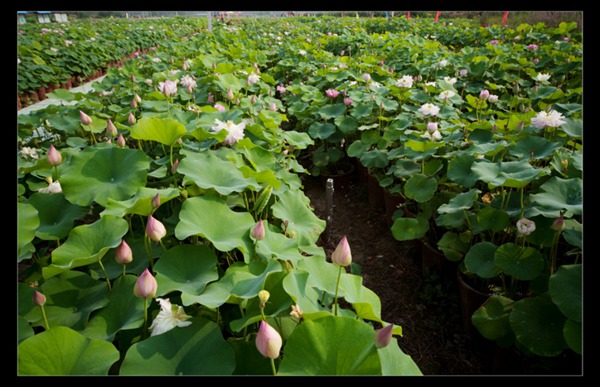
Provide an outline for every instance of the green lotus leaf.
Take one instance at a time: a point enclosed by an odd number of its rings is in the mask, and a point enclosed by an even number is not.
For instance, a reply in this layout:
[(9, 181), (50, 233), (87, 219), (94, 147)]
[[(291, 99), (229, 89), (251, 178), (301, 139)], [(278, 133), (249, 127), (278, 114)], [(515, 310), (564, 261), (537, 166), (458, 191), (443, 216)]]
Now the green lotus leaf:
[(214, 251), (207, 246), (199, 245), (192, 245), (188, 244), (175, 246), (161, 254), (160, 258), (154, 266), (155, 275), (158, 285), (157, 296), (163, 296), (174, 291), (179, 291), (195, 296), (200, 294), (205, 288), (208, 283), (218, 280), (217, 265), (217, 257)]
[(22, 202), (18, 202), (17, 205), (17, 263), (30, 258), (32, 253), (36, 251), (35, 246), (31, 243), (35, 237), (36, 231), (40, 224), (40, 219), (38, 215), (38, 210), (31, 204)]
[(288, 121), (288, 120), (285, 114), (282, 114), (276, 111), (272, 111), (268, 109), (262, 109), (258, 115), (258, 117), (264, 127), (275, 130), (279, 129), (280, 126), (283, 121)]
[[(329, 293), (329, 294), (334, 295), (336, 290), (335, 285), (336, 284), (339, 271), (339, 267), (330, 262), (325, 260), (321, 257), (307, 257), (307, 258), (299, 262), (296, 268), (310, 273), (307, 284), (308, 287)], [(338, 291), (338, 297), (345, 297), (345, 288), (340, 287)]]
[(254, 257), (254, 245), (250, 237), (250, 230), (256, 224), (249, 212), (233, 212), (221, 198), (211, 195), (190, 197), (183, 204), (179, 215), (180, 219), (175, 228), (175, 235), (179, 241), (193, 235), (198, 235), (207, 239), (220, 251), (227, 252), (237, 248), (243, 253), (245, 262), (249, 262)]
[(506, 274), (520, 280), (532, 280), (541, 274), (544, 267), (544, 258), (538, 249), (527, 246), (519, 246), (513, 243), (506, 243), (498, 247), (494, 256), (494, 264), (498, 267)]
[(477, 221), (479, 225), (485, 230), (490, 230), (494, 232), (499, 232), (505, 229), (509, 224), (510, 220), (509, 216), (507, 212), (490, 206), (488, 206), (479, 211), (477, 215)]
[(180, 196), (180, 190), (176, 188), (167, 188), (161, 189), (142, 187), (130, 199), (119, 201), (109, 198), (105, 209), (101, 212), (100, 216), (111, 215), (119, 217), (123, 217), (130, 214), (140, 215), (146, 217), (150, 215), (153, 212), (152, 201), (158, 193), (161, 205), (170, 200)]
[(236, 76), (231, 73), (223, 73), (218, 76), (218, 85), (223, 91), (227, 91), (230, 87), (235, 94), (243, 87), (245, 82), (243, 84)]
[(305, 149), (309, 146), (314, 144), (314, 140), (305, 132), (299, 132), (291, 130), (286, 131), (282, 132), (282, 136), (288, 144), (293, 146), (297, 149)]
[(445, 145), (444, 142), (421, 141), (413, 140), (409, 140), (405, 142), (404, 146), (416, 152), (427, 152), (441, 147)]
[(478, 195), (481, 191), (477, 189), (472, 189), (467, 192), (460, 193), (451, 199), (447, 204), (443, 204), (439, 206), (437, 210), (439, 214), (460, 212), (469, 209), (473, 206), (473, 202), (476, 200)]
[(505, 297), (497, 295), (492, 295), (486, 302), (475, 311), (471, 317), (471, 322), (483, 337), (490, 340), (499, 340), (512, 334), (509, 318), (514, 301)]
[(583, 331), (582, 322), (576, 322), (570, 319), (566, 319), (563, 331), (565, 341), (570, 349), (571, 349), (576, 353), (582, 355), (583, 337), (582, 335)]
[(420, 173), (421, 169), (421, 165), (418, 163), (412, 160), (398, 159), (393, 169), (393, 173), (395, 177), (400, 178), (408, 178), (415, 174)]
[(329, 104), (324, 106), (320, 108), (317, 112), (323, 120), (326, 120), (338, 117), (344, 115), (346, 111), (346, 105), (343, 103), (337, 103), (333, 104)]
[(480, 278), (494, 278), (501, 272), (501, 268), (497, 267), (494, 261), (494, 256), (498, 247), (494, 244), (490, 242), (481, 242), (471, 246), (467, 253), (466, 252), (464, 263), (466, 268), (469, 272), (477, 274)]
[(18, 347), (18, 374), (22, 376), (28, 375), (47, 376), (106, 376), (112, 364), (119, 360), (119, 352), (112, 343), (102, 340), (90, 339), (68, 327), (56, 326), (47, 331), (40, 333), (21, 342)]
[(196, 153), (181, 151), (186, 156), (181, 162), (178, 168), (178, 172), (183, 174), (201, 188), (216, 190), (219, 194), (228, 195), (234, 192), (242, 192), (247, 188), (257, 189), (258, 184), (254, 179), (245, 177), (242, 171), (238, 170), (232, 162), (224, 160), (210, 152), (204, 152)]
[(144, 319), (144, 302), (142, 298), (133, 296), (133, 290), (138, 277), (134, 275), (126, 275), (125, 277), (121, 276), (114, 282), (108, 298), (107, 305), (92, 317), (86, 327), (81, 333), (90, 338), (113, 341), (117, 332), (121, 330), (134, 329), (141, 327)]
[(565, 133), (571, 138), (581, 139), (583, 135), (583, 124), (582, 120), (580, 120), (567, 118), (563, 121), (567, 122), (558, 128)]
[(326, 139), (333, 135), (336, 131), (336, 127), (334, 124), (330, 123), (317, 122), (313, 122), (308, 129), (309, 136), (314, 139)]
[(424, 237), (429, 229), (429, 224), (427, 220), (420, 217), (414, 218), (404, 217), (396, 218), (391, 228), (392, 234), (396, 240), (401, 241), (415, 240)]
[[(344, 288), (344, 299), (353, 305), (354, 310), (359, 318), (380, 322), (382, 322), (381, 315), (381, 302), (378, 296), (371, 290), (362, 285), (362, 277), (347, 273), (342, 272), (340, 280), (340, 288)], [(397, 333), (401, 335), (401, 331), (401, 327), (395, 327), (400, 329)]]
[(79, 226), (73, 228), (66, 241), (52, 252), (52, 264), (42, 269), (43, 274), (45, 278), (49, 278), (63, 271), (97, 262), (104, 256), (109, 249), (117, 247), (121, 242), (122, 238), (127, 232), (129, 227), (126, 220), (111, 215), (107, 215), (93, 223)]
[(463, 212), (456, 212), (450, 213), (442, 214), (436, 217), (435, 220), (436, 225), (448, 228), (458, 228), (462, 227), (465, 223), (466, 219), (466, 214)]
[(423, 203), (428, 201), (432, 199), (437, 189), (437, 182), (435, 178), (431, 177), (421, 174), (415, 174), (408, 179), (404, 187), (405, 196), (418, 202)]
[(383, 376), (424, 376), (418, 366), (412, 358), (412, 357), (404, 353), (400, 348), (397, 340), (393, 336), (391, 342), (385, 347), (378, 349), (379, 356), (381, 361), (382, 373)]
[(320, 293), (311, 284), (312, 277), (314, 273), (310, 273), (304, 270), (297, 269), (290, 272), (283, 280), (283, 285), (285, 292), (289, 295), (305, 314), (311, 314), (323, 310), (318, 301), (320, 297)]
[[(250, 138), (247, 137), (237, 142), (238, 149), (242, 152), (245, 157), (243, 158), (240, 157), (237, 163), (238, 168), (245, 166), (248, 161), (256, 171), (263, 171), (277, 168), (277, 161), (273, 152), (266, 149), (253, 143)], [(226, 158), (232, 158), (237, 156), (237, 153), (232, 150)]]
[(540, 193), (529, 195), (530, 201), (551, 210), (555, 210), (557, 218), (561, 211), (566, 211), (567, 218), (572, 214), (577, 215), (581, 215), (583, 210), (583, 184), (582, 179), (578, 178), (566, 179), (562, 179), (558, 177), (552, 177), (539, 187)]
[(75, 134), (82, 129), (80, 117), (78, 111), (74, 109), (69, 110), (71, 111), (61, 114), (49, 115), (47, 119), (50, 126), (55, 130), (71, 135)]
[(347, 148), (347, 152), (348, 156), (357, 158), (361, 159), (360, 158), (363, 154), (365, 152), (369, 149), (369, 145), (364, 143), (360, 140), (356, 140)]
[(353, 117), (348, 115), (344, 115), (335, 118), (334, 122), (340, 130), (342, 132), (346, 135), (352, 134), (356, 132), (358, 127), (358, 121)]
[(61, 174), (61, 186), (66, 199), (70, 202), (82, 206), (88, 206), (95, 202), (103, 206), (107, 205), (109, 198), (116, 200), (123, 200), (128, 199), (137, 192), (139, 188), (145, 186), (149, 163), (148, 158), (143, 151), (136, 149), (124, 149), (117, 147), (96, 148), (89, 147), (72, 156), (70, 165), (65, 168)]
[(17, 331), (17, 342), (18, 344), (25, 340), (26, 339), (35, 335), (35, 333), (33, 329), (24, 317), (19, 316), (18, 318)]
[(350, 110), (350, 115), (357, 119), (359, 121), (363, 118), (371, 115), (373, 105), (370, 103), (358, 103)]
[(368, 168), (384, 168), (388, 165), (389, 161), (386, 152), (378, 149), (373, 150), (364, 152), (360, 157), (360, 160), (363, 165)]
[(445, 257), (449, 260), (454, 262), (461, 261), (469, 247), (468, 243), (462, 240), (460, 234), (450, 231), (446, 231), (437, 243), (438, 248), (443, 252)]
[(231, 375), (235, 367), (235, 354), (233, 348), (224, 340), (220, 327), (215, 323), (203, 318), (195, 317), (188, 320), (192, 324), (185, 327), (176, 327), (162, 334), (150, 337), (134, 344), (128, 349), (120, 368), (119, 375), (124, 376), (146, 376), (159, 375), (168, 376)]
[(335, 317), (331, 316), (313, 320), (305, 321), (295, 329), (285, 345), (285, 355), (278, 370), (278, 375), (288, 376), (311, 375), (309, 376), (324, 375), (330, 376), (335, 375), (381, 375), (382, 371), (378, 353), (374, 343), (376, 334), (373, 328), (356, 319), (348, 317)]
[(294, 266), (300, 260), (304, 259), (304, 257), (300, 252), (298, 246), (298, 242), (296, 239), (292, 239), (280, 232), (275, 232), (270, 229), (267, 221), (263, 221), (265, 229), (265, 238), (256, 242), (256, 252), (258, 256), (264, 259), (278, 259), (286, 261), (290, 260)]
[(288, 223), (286, 231), (289, 234), (294, 232), (299, 247), (311, 245), (317, 241), (320, 235), (324, 230), (326, 225), (325, 221), (318, 218), (309, 206), (311, 200), (300, 190), (288, 190), (277, 195), (277, 202), (271, 206), (271, 210), (274, 217)]
[(472, 167), (473, 172), (478, 178), (490, 184), (494, 187), (502, 186), (516, 188), (522, 188), (540, 176), (547, 174), (547, 169), (535, 168), (526, 160), (514, 161), (494, 163), (483, 161), (476, 162)]
[(583, 283), (583, 269), (582, 264), (574, 264), (570, 265), (561, 265), (554, 274), (550, 276), (548, 283), (548, 288), (551, 299), (557, 305), (558, 309), (570, 319), (576, 322), (582, 322), (583, 318)]
[(224, 275), (219, 281), (208, 284), (204, 291), (198, 296), (193, 296), (187, 293), (182, 293), (182, 301), (184, 305), (189, 305), (196, 303), (212, 308), (219, 307), (231, 299), (233, 301), (235, 297), (247, 299), (257, 296), (259, 291), (263, 289), (265, 280), (270, 273), (282, 271), (281, 264), (274, 260), (270, 260), (267, 264), (260, 262), (254, 261), (248, 264), (237, 262), (228, 267)]
[(561, 148), (561, 144), (557, 142), (551, 142), (543, 137), (533, 136), (527, 136), (517, 142), (509, 147), (509, 153), (521, 160), (529, 160), (534, 159), (534, 160), (550, 158), (556, 150)]
[(34, 193), (28, 198), (27, 202), (37, 208), (40, 224), (35, 233), (37, 237), (43, 240), (58, 240), (67, 236), (73, 227), (74, 221), (84, 216), (88, 211), (86, 208), (72, 204), (64, 198), (63, 194), (52, 194)]
[(539, 356), (550, 357), (559, 355), (567, 346), (564, 339), (563, 330), (566, 318), (563, 314), (549, 298), (544, 296), (537, 296), (539, 297), (525, 298), (514, 303), (512, 311), (509, 318), (510, 324), (515, 334), (517, 340), (530, 351)]
[(273, 373), (269, 359), (264, 357), (257, 349), (255, 340), (251, 340), (247, 341), (242, 339), (243, 340), (230, 340), (228, 341), (235, 353), (235, 370), (233, 371), (233, 375), (247, 376), (250, 375), (264, 375), (271, 376)]
[(140, 140), (155, 141), (168, 146), (174, 146), (180, 138), (187, 133), (185, 126), (181, 123), (173, 119), (167, 118), (149, 118), (143, 117), (129, 128), (131, 137)]
[[(492, 143), (494, 134), (491, 129), (491, 123), (487, 121), (480, 123), (485, 126), (485, 129), (478, 128), (471, 131), (468, 136), (468, 141), (478, 144), (485, 144)], [(473, 123), (471, 127), (475, 127), (477, 123)]]

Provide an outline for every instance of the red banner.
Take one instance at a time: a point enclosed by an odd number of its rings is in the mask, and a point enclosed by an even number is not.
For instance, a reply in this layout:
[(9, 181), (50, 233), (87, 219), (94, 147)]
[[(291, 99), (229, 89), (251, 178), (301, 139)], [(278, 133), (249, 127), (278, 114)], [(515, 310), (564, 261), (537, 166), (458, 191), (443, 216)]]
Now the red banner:
[(508, 13), (510, 12), (506, 11), (505, 10), (504, 15), (502, 19), (501, 24), (502, 25), (506, 24), (508, 17)]
[(441, 13), (441, 11), (437, 11), (435, 18), (434, 17), (434, 22), (438, 22), (438, 19)]

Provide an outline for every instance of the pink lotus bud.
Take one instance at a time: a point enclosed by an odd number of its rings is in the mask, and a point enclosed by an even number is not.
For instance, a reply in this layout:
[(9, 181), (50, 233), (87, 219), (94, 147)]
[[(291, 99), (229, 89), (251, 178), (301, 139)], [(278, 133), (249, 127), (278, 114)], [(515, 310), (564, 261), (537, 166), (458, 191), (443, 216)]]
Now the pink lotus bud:
[(173, 163), (173, 164), (170, 170), (172, 174), (176, 174), (175, 173), (178, 167), (179, 163), (179, 159), (176, 159)]
[(62, 156), (58, 150), (51, 144), (47, 154), (47, 160), (50, 165), (54, 166), (59, 165), (62, 161)]
[(391, 73), (395, 72), (394, 71), (394, 70), (391, 66), (388, 71)]
[(146, 232), (149, 238), (158, 243), (166, 234), (166, 229), (162, 222), (161, 222), (156, 219), (150, 214), (147, 224), (146, 228)]
[(46, 296), (37, 290), (34, 290), (34, 294), (32, 299), (34, 304), (37, 306), (41, 307), (45, 304), (46, 300)]
[(129, 114), (128, 121), (128, 122), (130, 125), (134, 125), (137, 121), (135, 117), (131, 111)]
[(109, 136), (113, 136), (113, 137), (118, 135), (118, 132), (116, 127), (112, 121), (110, 120), (112, 119), (108, 119), (107, 127), (106, 131), (106, 135)]
[(538, 58), (534, 58), (533, 61), (534, 64), (536, 64), (540, 61), (539, 60)]
[(193, 88), (192, 85), (188, 85), (186, 89), (187, 93), (191, 94), (193, 92)]
[(479, 97), (480, 99), (485, 100), (489, 97), (489, 91), (484, 89), (484, 90), (481, 91)]
[(343, 101), (346, 106), (348, 106), (352, 105), (353, 101), (348, 97), (345, 97)]
[(343, 49), (340, 51), (340, 56), (344, 56), (345, 52)]
[(227, 99), (231, 101), (232, 100), (235, 98), (233, 91), (230, 86), (227, 91)]
[(341, 266), (345, 267), (350, 265), (352, 261), (351, 250), (347, 240), (347, 236), (343, 236), (343, 237), (336, 248), (332, 254), (332, 262)]
[(271, 102), (269, 106), (269, 110), (273, 111), (277, 111), (277, 107), (276, 103), (272, 102)]
[(264, 356), (271, 359), (275, 359), (279, 356), (282, 345), (282, 339), (278, 331), (273, 328), (266, 321), (262, 320), (261, 321), (258, 333), (256, 337), (256, 346), (259, 352)]
[(226, 109), (223, 105), (219, 103), (215, 103), (214, 107), (221, 112), (224, 112)]
[(560, 217), (554, 220), (552, 225), (551, 228), (555, 231), (560, 231), (564, 230), (565, 226), (565, 221), (562, 215)]
[(241, 104), (240, 103), (240, 99), (238, 98), (240, 97), (236, 98), (234, 103), (237, 105)]
[(252, 231), (252, 237), (258, 240), (260, 240), (264, 239), (265, 235), (265, 230), (264, 225), (262, 219), (261, 219), (254, 227)]
[(433, 133), (438, 130), (438, 123), (436, 122), (429, 122), (427, 125), (427, 130), (429, 133)]
[(251, 98), (251, 103), (254, 104), (255, 104), (257, 100), (255, 95), (252, 95)]
[(134, 286), (134, 295), (141, 298), (148, 299), (154, 298), (157, 290), (157, 281), (147, 268), (146, 268), (142, 274), (138, 278)]
[(137, 94), (135, 94), (134, 97), (134, 99), (138, 104), (142, 102), (142, 101), (141, 97)]
[(117, 145), (122, 148), (125, 147), (126, 143), (126, 142), (122, 134), (123, 133), (120, 133), (117, 139)]
[(87, 114), (80, 110), (79, 112), (80, 114), (80, 120), (83, 125), (87, 126), (92, 125), (92, 120)]
[(376, 347), (379, 348), (383, 348), (387, 346), (391, 342), (392, 336), (392, 332), (394, 325), (395, 324), (390, 324), (378, 330), (377, 329), (376, 340)]
[(365, 73), (363, 76), (364, 81), (366, 81), (367, 82), (371, 80), (371, 77), (369, 73)]
[(117, 247), (115, 254), (115, 259), (117, 263), (122, 264), (127, 264), (133, 261), (132, 251), (130, 247), (126, 242), (125, 240), (122, 240), (121, 244)]
[(135, 78), (134, 74), (131, 74), (130, 76), (130, 80), (133, 82), (135, 82)]
[(494, 103), (498, 101), (498, 96), (496, 95), (490, 94), (488, 98), (488, 102), (493, 103)]
[(160, 200), (160, 195), (157, 193), (151, 202), (152, 208), (155, 209), (159, 207), (161, 203)]
[(461, 69), (460, 72), (460, 76), (464, 77), (467, 76), (468, 72), (466, 69)]
[(134, 109), (137, 108), (137, 100), (136, 102), (135, 98), (130, 102), (130, 106)]

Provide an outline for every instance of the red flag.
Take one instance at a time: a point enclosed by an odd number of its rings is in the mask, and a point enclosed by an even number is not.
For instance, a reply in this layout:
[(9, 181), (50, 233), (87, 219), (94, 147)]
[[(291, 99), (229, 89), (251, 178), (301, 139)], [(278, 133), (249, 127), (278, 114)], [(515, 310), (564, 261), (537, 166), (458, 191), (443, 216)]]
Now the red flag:
[(407, 20), (410, 20), (411, 19), (411, 15), (409, 10), (407, 13)]
[(438, 19), (441, 13), (441, 11), (437, 11), (435, 18), (434, 17), (434, 22), (438, 22)]
[(506, 11), (504, 13), (503, 19), (502, 17), (501, 25), (504, 25), (507, 21), (508, 17), (508, 13), (510, 12)]

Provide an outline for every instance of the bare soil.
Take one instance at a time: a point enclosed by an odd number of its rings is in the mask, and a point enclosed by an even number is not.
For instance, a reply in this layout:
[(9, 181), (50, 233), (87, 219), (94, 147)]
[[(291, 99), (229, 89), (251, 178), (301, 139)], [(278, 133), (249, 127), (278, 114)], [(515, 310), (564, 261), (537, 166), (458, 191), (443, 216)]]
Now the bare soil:
[[(424, 375), (520, 375), (579, 374), (580, 368), (535, 363), (512, 349), (501, 349), (475, 332), (471, 334), (465, 327), (461, 318), (458, 283), (455, 276), (423, 270), (421, 254), (421, 242), (400, 242), (394, 238), (386, 220), (386, 210), (369, 205), (368, 189), (355, 173), (344, 187), (336, 188), (333, 193), (332, 220), (318, 242), (325, 250), (328, 258), (345, 234), (351, 247), (353, 262), (359, 266), (364, 286), (375, 292), (381, 300), (381, 316), (384, 321), (400, 325), (403, 331), (402, 337), (397, 337), (401, 349), (415, 361)], [(305, 193), (309, 198), (316, 215), (327, 220), (327, 205), (324, 178), (305, 175), (303, 179)]]

